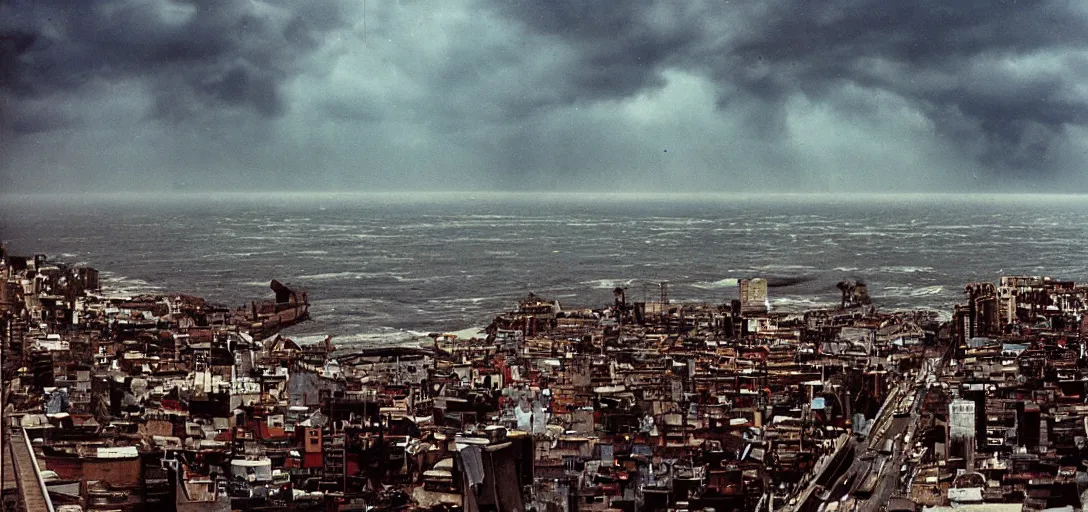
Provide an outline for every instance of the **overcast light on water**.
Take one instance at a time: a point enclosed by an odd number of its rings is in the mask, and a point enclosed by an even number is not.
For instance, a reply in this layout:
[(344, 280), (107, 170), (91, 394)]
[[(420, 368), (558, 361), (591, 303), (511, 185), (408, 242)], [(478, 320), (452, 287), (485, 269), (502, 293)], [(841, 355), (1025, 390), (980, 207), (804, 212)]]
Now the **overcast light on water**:
[(883, 309), (934, 308), (945, 314), (962, 297), (962, 285), (975, 280), (996, 281), (1001, 274), (1045, 274), (1079, 280), (1088, 278), (1088, 263), (1081, 257), (1088, 244), (1088, 199), (1074, 196), (950, 195), (798, 195), (536, 194), (460, 193), (456, 194), (241, 194), (161, 196), (29, 196), (4, 200), (0, 233), (14, 252), (43, 252), (62, 262), (89, 264), (105, 271), (105, 286), (118, 293), (187, 292), (232, 306), (270, 295), (267, 283), (274, 278), (309, 290), (314, 320), (287, 332), (305, 341), (332, 333), (340, 342), (390, 343), (404, 340), (412, 332), (459, 330), (484, 325), (529, 292), (557, 298), (568, 307), (598, 307), (610, 302), (613, 287), (624, 286), (634, 300), (657, 298), (659, 281), (669, 281), (672, 300), (723, 303), (737, 296), (737, 279), (756, 276), (784, 279), (769, 291), (772, 307), (785, 312), (838, 304), (837, 282), (846, 278), (866, 280), (876, 305)]
[(152, 1), (0, 0), (0, 236), (18, 252), (41, 252), (102, 268), (115, 291), (184, 291), (235, 304), (265, 295), (273, 277), (311, 289), (315, 321), (290, 331), (304, 337), (328, 331), (343, 338), (382, 342), (410, 330), (443, 330), (480, 325), (530, 291), (560, 298), (565, 304), (600, 305), (619, 284), (639, 297), (668, 279), (673, 298), (717, 302), (736, 295), (736, 279), (759, 275), (783, 278), (771, 290), (771, 303), (781, 310), (834, 303), (840, 279), (864, 279), (882, 308), (948, 307), (959, 300), (964, 282), (1018, 272), (1082, 278), (1085, 201), (1073, 196), (955, 195), (950, 193), (1088, 193), (1087, 11), (1080, 2), (721, 2), (411, 1), (282, 0)]

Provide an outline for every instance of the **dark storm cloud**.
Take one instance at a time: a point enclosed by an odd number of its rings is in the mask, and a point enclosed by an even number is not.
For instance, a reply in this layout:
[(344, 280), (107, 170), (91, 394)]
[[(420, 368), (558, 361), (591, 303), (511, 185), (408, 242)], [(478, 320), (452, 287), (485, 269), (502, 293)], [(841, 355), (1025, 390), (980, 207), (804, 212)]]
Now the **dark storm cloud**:
[(294, 0), (0, 0), (0, 177), (71, 183), (168, 183), (189, 185), (352, 188), (531, 187), (664, 188), (737, 190), (782, 188), (831, 190), (856, 184), (881, 190), (973, 188), (981, 174), (996, 188), (1041, 178), (1084, 188), (1088, 130), (1088, 9), (1077, 1), (944, 1), (893, 2), (881, 0), (654, 1), (630, 2), (475, 0), (422, 1)]
[(660, 72), (667, 65), (677, 63), (689, 55), (694, 44), (707, 35), (699, 32), (702, 9), (691, 8), (680, 2), (674, 4), (591, 2), (497, 2), (498, 7), (533, 30), (557, 36), (560, 40), (577, 46), (579, 55), (576, 61), (580, 68), (565, 78), (573, 86), (564, 99), (573, 100), (608, 98), (630, 95), (647, 87), (661, 86), (663, 82)]
[[(707, 72), (720, 87), (720, 108), (755, 101), (761, 104), (756, 120), (763, 128), (780, 127), (786, 100), (798, 92), (818, 101), (831, 100), (847, 84), (892, 92), (928, 115), (941, 134), (971, 145), (982, 163), (1010, 169), (1046, 169), (1051, 164), (1050, 150), (1067, 138), (1066, 127), (1088, 125), (1088, 98), (1080, 86), (1086, 78), (1083, 56), (1088, 46), (1088, 19), (1082, 3), (1066, 1), (996, 2), (991, 0), (896, 2), (877, 0), (842, 0), (835, 2), (780, 0), (736, 6), (727, 2), (684, 3), (534, 2), (500, 3), (502, 11), (532, 30), (578, 46), (581, 59), (564, 72), (567, 99), (625, 96), (660, 85), (661, 73), (672, 66)], [(1020, 66), (1059, 58), (1054, 66), (1017, 70)]]
[(251, 2), (247, 0), (119, 0), (90, 2), (10, 0), (0, 8), (0, 70), (3, 88), (18, 101), (61, 93), (76, 94), (97, 81), (110, 83), (133, 79), (144, 80), (156, 95), (153, 115), (179, 120), (203, 108), (242, 107), (264, 116), (274, 116), (284, 113), (285, 105), (280, 83), (294, 75), (298, 60), (318, 44), (326, 31), (344, 22), (335, 1), (281, 2)]
[[(770, 10), (767, 23), (739, 38), (733, 51), (743, 66), (766, 61), (772, 68), (762, 80), (738, 82), (751, 90), (788, 91), (795, 85), (817, 97), (834, 84), (848, 81), (889, 91), (912, 101), (932, 117), (943, 134), (977, 139), (983, 144), (978, 156), (985, 164), (1016, 169), (1049, 168), (1049, 147), (1063, 138), (1065, 126), (1088, 124), (1088, 97), (1074, 92), (1085, 75), (1070, 72), (1062, 66), (1017, 73), (1013, 59), (1046, 58), (1049, 51), (1064, 56), (1068, 51), (1088, 48), (1088, 23), (1074, 2), (999, 2), (974, 0), (959, 2), (842, 2), (830, 7), (821, 3), (796, 2)], [(963, 133), (949, 117), (960, 120), (976, 128)]]

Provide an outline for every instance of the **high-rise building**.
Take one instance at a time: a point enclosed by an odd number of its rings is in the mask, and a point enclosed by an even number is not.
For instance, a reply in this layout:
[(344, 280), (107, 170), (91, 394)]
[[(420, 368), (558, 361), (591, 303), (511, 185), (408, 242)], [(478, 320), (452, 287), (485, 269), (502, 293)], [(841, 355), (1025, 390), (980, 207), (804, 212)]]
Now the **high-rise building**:
[(760, 312), (766, 312), (769, 310), (767, 279), (759, 278), (740, 280), (738, 284), (741, 304), (741, 311), (745, 313)]
[(1021, 402), (1017, 402), (1017, 444), (1032, 450), (1039, 446), (1040, 442), (1041, 426), (1041, 414), (1040, 407), (1036, 404), (1032, 402)]
[(947, 449), (947, 457), (961, 456), (965, 460), (968, 471), (972, 471), (974, 466), (974, 459), (976, 436), (976, 404), (973, 400), (961, 399), (954, 399), (949, 406), (949, 425)]

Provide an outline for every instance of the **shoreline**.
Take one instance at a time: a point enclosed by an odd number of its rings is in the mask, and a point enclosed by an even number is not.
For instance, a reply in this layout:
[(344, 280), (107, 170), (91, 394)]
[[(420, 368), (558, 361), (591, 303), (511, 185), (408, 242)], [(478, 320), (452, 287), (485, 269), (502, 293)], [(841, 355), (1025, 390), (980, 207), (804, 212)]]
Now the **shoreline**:
[[(300, 345), (287, 329), (309, 318), (308, 292), (271, 282), (276, 299), (234, 309), (182, 294), (112, 297), (102, 293), (98, 270), (52, 263), (43, 256), (14, 257), (0, 252), (0, 300), (8, 422), (39, 447), (26, 453), (66, 483), (100, 482), (86, 494), (126, 492), (143, 506), (164, 499), (213, 511), (273, 506), (288, 510), (347, 509), (364, 505), (379, 510), (445, 511), (450, 504), (470, 505), (476, 500), (512, 500), (512, 509), (560, 507), (571, 490), (614, 508), (656, 510), (683, 500), (698, 508), (817, 510), (829, 503), (851, 503), (857, 512), (877, 512), (873, 506), (932, 482), (913, 476), (940, 470), (924, 453), (950, 449), (936, 419), (976, 396), (948, 385), (978, 361), (1026, 372), (1007, 361), (1021, 354), (1067, 373), (1088, 314), (1088, 286), (1048, 278), (1005, 275), (996, 283), (968, 283), (967, 305), (956, 305), (948, 322), (935, 310), (878, 311), (864, 281), (840, 281), (838, 307), (782, 312), (771, 307), (775, 281), (759, 277), (736, 280), (738, 299), (715, 303), (672, 300), (675, 285), (663, 281), (654, 295), (613, 287), (610, 302), (575, 308), (547, 295), (524, 294), (483, 328), (415, 333), (417, 346), (340, 345), (333, 335)], [(143, 458), (173, 469), (153, 479), (134, 469)], [(1044, 405), (1068, 416), (1066, 401)], [(163, 483), (188, 490), (170, 495)], [(974, 450), (961, 459), (974, 468)]]

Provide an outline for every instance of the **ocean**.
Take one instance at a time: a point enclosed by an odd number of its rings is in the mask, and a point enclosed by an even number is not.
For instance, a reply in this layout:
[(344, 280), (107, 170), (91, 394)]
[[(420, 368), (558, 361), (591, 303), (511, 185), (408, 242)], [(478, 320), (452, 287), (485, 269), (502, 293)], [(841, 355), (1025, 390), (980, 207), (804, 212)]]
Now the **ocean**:
[(939, 310), (946, 318), (969, 281), (997, 281), (1002, 274), (1048, 275), (1075, 280), (1088, 279), (1088, 197), (1024, 195), (737, 195), (454, 193), (396, 194), (302, 193), (294, 194), (196, 194), (0, 197), (0, 237), (14, 254), (44, 253), (58, 261), (100, 268), (106, 289), (117, 294), (188, 292), (231, 307), (273, 296), (268, 286), (272, 278), (308, 290), (313, 320), (284, 333), (305, 343), (332, 334), (336, 345), (401, 343), (430, 331), (455, 331), (481, 327), (529, 293), (558, 298), (565, 307), (598, 307), (611, 303), (613, 287), (626, 287), (629, 300), (656, 300), (660, 281), (668, 281), (670, 300), (724, 303), (737, 297), (737, 279), (753, 277), (785, 278), (768, 292), (774, 310), (795, 311), (838, 304), (837, 282), (846, 279), (864, 279), (875, 304), (881, 310), (920, 308)]

